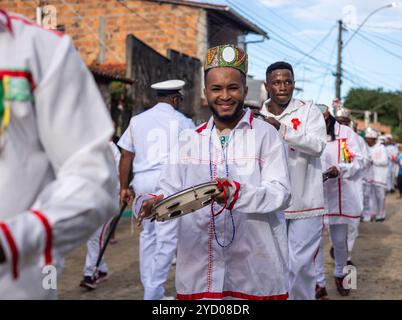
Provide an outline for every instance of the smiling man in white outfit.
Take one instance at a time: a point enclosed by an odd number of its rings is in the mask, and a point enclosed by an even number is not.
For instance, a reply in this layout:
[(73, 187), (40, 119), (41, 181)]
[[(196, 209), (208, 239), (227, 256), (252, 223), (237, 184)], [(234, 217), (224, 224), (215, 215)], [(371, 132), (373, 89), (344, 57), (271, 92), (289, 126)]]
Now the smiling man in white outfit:
[[(157, 91), (158, 103), (150, 109), (132, 118), (129, 126), (122, 136), (118, 143), (122, 150), (120, 165), (120, 196), (122, 200), (130, 197), (129, 182), (129, 175), (132, 170), (133, 178), (131, 184), (136, 194), (154, 193), (158, 187), (162, 168), (168, 161), (170, 150), (178, 141), (179, 134), (182, 130), (195, 127), (192, 121), (177, 110), (181, 103), (183, 96), (180, 90), (184, 87), (185, 82), (181, 80), (169, 80), (154, 84), (150, 87)], [(150, 300), (165, 299), (164, 283), (166, 282), (177, 245), (177, 220), (162, 222), (146, 220), (140, 235), (140, 268), (141, 280), (144, 287), (144, 300)]]
[(326, 145), (326, 126), (321, 112), (312, 101), (307, 102), (292, 98), (295, 85), (293, 69), (291, 65), (285, 62), (277, 62), (267, 67), (265, 87), (271, 98), (264, 103), (261, 113), (267, 117), (266, 121), (275, 126), (288, 145), (289, 161), (289, 167), (292, 191), (292, 202), (290, 208), (285, 210), (287, 226), (289, 249), (290, 299), (315, 299), (315, 277), (314, 260), (319, 248), (322, 231), (322, 216), (325, 212), (320, 157)]
[(150, 215), (151, 206), (162, 199), (162, 195), (167, 196), (200, 183), (219, 181), (222, 185), (222, 192), (214, 199), (219, 203), (214, 202), (192, 213), (179, 218), (179, 234), (176, 273), (176, 289), (178, 299), (243, 299), (272, 300), (287, 299), (288, 295), (286, 227), (282, 211), (290, 205), (290, 186), (285, 145), (275, 128), (260, 119), (254, 119), (252, 111), (244, 108), (244, 101), (247, 94), (246, 78), (247, 70), (247, 55), (243, 50), (232, 45), (223, 45), (208, 49), (204, 69), (205, 95), (213, 115), (208, 121), (194, 130), (188, 130), (180, 136), (177, 161), (166, 167), (161, 178), (158, 196), (145, 202), (140, 215), (140, 219)]

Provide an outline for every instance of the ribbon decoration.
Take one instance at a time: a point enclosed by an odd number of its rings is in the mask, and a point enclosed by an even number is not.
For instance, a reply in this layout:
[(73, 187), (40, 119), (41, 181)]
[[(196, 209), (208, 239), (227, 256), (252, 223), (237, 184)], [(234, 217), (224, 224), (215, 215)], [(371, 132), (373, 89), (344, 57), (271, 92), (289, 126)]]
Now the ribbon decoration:
[(348, 146), (346, 142), (346, 139), (341, 139), (341, 162), (346, 163), (351, 163), (353, 160), (354, 156), (350, 151)]
[(2, 80), (1, 82), (0, 80), (0, 136), (2, 135), (8, 126), (8, 125), (10, 121), (10, 103), (7, 99), (7, 98), (9, 91), (9, 79), (11, 79), (7, 76), (4, 76)]

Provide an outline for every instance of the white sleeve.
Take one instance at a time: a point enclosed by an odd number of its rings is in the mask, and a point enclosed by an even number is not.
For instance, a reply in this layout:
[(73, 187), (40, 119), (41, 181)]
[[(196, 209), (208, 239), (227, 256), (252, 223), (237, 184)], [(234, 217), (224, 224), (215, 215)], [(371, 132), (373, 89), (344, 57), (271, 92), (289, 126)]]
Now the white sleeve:
[(40, 189), (30, 212), (23, 213), (5, 221), (14, 237), (20, 265), (27, 264), (45, 251), (63, 255), (86, 240), (101, 225), (116, 213), (118, 203), (115, 201), (114, 189), (117, 183), (117, 176), (112, 173), (115, 172), (113, 156), (108, 143), (113, 132), (113, 125), (92, 76), (73, 47), (68, 37), (63, 37), (56, 48), (52, 60), (47, 62), (49, 66), (34, 92), (34, 99), (39, 140), (55, 172), (54, 180)]
[(290, 147), (293, 147), (300, 152), (315, 156), (320, 157), (326, 145), (326, 139), (327, 137), (325, 121), (321, 111), (314, 104), (309, 107), (308, 115), (307, 115), (305, 131), (295, 129), (282, 123), (279, 130), (280, 133), (283, 137)]
[(119, 147), (130, 152), (135, 153), (135, 149), (132, 131), (132, 127), (134, 124), (134, 119), (133, 117), (130, 121), (129, 125), (128, 127), (120, 138), (117, 144), (118, 144)]
[(359, 136), (359, 140), (360, 148), (362, 153), (363, 161), (363, 167), (365, 170), (369, 168), (370, 166), (370, 155), (369, 150), (367, 144), (364, 140), (364, 139)]
[(233, 181), (236, 186), (231, 191), (231, 199), (233, 199), (229, 204), (229, 208), (240, 213), (255, 213), (264, 214), (286, 209), (290, 206), (291, 194), (290, 180), (289, 176), (287, 158), (285, 145), (274, 128), (272, 126), (272, 132), (267, 133), (267, 138), (263, 139), (263, 143), (261, 153), (261, 181), (241, 183)]

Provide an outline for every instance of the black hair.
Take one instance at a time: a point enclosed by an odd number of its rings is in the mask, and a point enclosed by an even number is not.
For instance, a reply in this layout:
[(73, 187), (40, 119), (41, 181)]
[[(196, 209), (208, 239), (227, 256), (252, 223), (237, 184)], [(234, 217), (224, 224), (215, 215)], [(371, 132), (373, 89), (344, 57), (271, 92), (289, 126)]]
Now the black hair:
[(335, 123), (337, 122), (335, 118), (330, 114), (327, 120), (329, 121), (329, 126), (327, 128), (327, 134), (331, 136), (331, 141), (334, 141), (336, 139), (335, 132)]
[[(241, 75), (242, 83), (243, 83), (245, 87), (247, 83), (247, 78), (245, 74), (239, 70), (237, 69), (235, 69), (239, 71)], [(212, 68), (205, 70), (204, 73), (204, 86), (206, 86), (206, 82), (207, 76), (209, 72)]]
[(291, 64), (288, 63), (283, 61), (278, 61), (268, 66), (266, 70), (266, 76), (267, 80), (269, 76), (273, 71), (280, 69), (285, 69), (290, 71), (293, 77), (294, 77), (294, 72), (292, 67)]

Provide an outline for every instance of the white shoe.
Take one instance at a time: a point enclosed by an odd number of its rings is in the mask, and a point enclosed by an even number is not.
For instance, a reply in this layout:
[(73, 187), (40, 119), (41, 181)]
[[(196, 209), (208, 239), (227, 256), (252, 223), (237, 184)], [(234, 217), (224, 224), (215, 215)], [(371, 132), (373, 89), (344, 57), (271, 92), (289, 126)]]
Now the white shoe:
[(174, 257), (173, 257), (171, 265), (176, 265), (177, 260), (177, 256), (175, 254)]
[(163, 296), (161, 300), (174, 300), (176, 299), (172, 296)]

